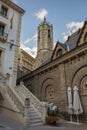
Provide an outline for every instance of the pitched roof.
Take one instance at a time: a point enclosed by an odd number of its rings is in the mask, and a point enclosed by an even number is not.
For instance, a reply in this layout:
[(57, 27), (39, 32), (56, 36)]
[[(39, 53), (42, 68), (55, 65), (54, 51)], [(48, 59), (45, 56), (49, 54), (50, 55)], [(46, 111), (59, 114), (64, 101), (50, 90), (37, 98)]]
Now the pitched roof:
[(81, 30), (79, 38), (77, 42), (77, 46), (79, 42), (84, 29), (87, 23), (87, 19), (84, 23), (84, 24)]
[[(75, 46), (78, 46), (78, 43), (82, 34), (86, 24), (87, 24), (87, 21), (85, 21), (83, 27), (80, 29), (79, 29), (74, 33), (70, 36), (68, 36), (68, 38), (65, 42), (64, 44), (60, 42), (57, 42), (53, 52), (52, 55), (52, 59), (53, 57), (55, 52), (58, 45), (59, 43), (64, 49), (69, 51), (77, 47)], [(69, 49), (70, 50), (68, 50), (68, 49)]]
[(80, 29), (74, 33), (70, 36), (68, 36), (68, 38), (66, 42), (63, 44), (69, 47), (69, 51), (75, 48), (80, 35), (80, 31), (82, 31)]
[(67, 46), (64, 44), (58, 41), (57, 41), (56, 45), (53, 51), (51, 59), (52, 59), (57, 48), (58, 44), (62, 46), (65, 50), (67, 50)]
[(84, 23), (83, 27), (81, 29), (77, 29), (79, 30), (77, 31), (70, 36), (69, 35), (67, 40), (64, 44), (67, 46), (69, 46), (69, 50), (71, 50), (75, 48), (77, 45), (78, 47), (78, 44), (79, 42), (84, 29), (87, 23), (87, 19)]

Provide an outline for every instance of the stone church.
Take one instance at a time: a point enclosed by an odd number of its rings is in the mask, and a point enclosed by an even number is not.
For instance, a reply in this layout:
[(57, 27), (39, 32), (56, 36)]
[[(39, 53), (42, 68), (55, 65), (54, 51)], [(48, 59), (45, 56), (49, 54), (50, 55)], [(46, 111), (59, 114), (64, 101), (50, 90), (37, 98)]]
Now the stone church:
[(67, 89), (69, 86), (73, 88), (76, 85), (79, 89), (80, 96), (84, 113), (87, 118), (87, 21), (85, 21), (83, 27), (74, 33), (70, 36), (68, 36), (68, 39), (63, 43), (57, 42), (55, 47), (53, 50), (53, 26), (49, 24), (46, 20), (46, 18), (44, 18), (44, 20), (38, 27), (38, 34), (37, 51), (36, 62), (35, 66), (36, 68), (35, 70), (19, 79), (18, 79), (17, 83), (18, 85), (20, 81), (23, 81), (25, 85), (39, 100), (44, 101), (52, 102), (56, 104), (59, 108), (60, 112), (67, 112), (67, 103), (68, 105), (67, 98)]
[(17, 86), (16, 83), (17, 74), (18, 60), (18, 56), (20, 44), (20, 37), (21, 25), (22, 17), (25, 11), (20, 7), (9, 0), (0, 0), (0, 11), (1, 9), (0, 16), (0, 116), (4, 116), (8, 118), (13, 119), (12, 122), (16, 121), (17, 123), (22, 124), (25, 126), (34, 126), (41, 125), (46, 122), (45, 121), (45, 117), (47, 116), (47, 102), (51, 102), (55, 103), (58, 107), (59, 111), (63, 114), (67, 114), (67, 107), (68, 103), (67, 98), (67, 88), (69, 87), (73, 88), (75, 85), (78, 87), (82, 105), (83, 109), (83, 119), (87, 121), (87, 21), (85, 21), (83, 27), (76, 32), (69, 36), (66, 42), (64, 43), (57, 42), (55, 47), (53, 50), (53, 26), (46, 21), (45, 17), (43, 21), (38, 27), (38, 32), (37, 53), (35, 66), (35, 70), (18, 79), (17, 82)]

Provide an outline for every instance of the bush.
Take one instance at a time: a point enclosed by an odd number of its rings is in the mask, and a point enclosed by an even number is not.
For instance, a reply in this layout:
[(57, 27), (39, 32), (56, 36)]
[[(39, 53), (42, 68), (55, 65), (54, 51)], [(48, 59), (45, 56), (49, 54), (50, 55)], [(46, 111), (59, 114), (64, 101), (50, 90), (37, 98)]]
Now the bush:
[(46, 123), (54, 125), (56, 125), (56, 122), (60, 119), (56, 116), (47, 116), (45, 119)]
[(49, 110), (48, 108), (47, 114), (50, 116), (58, 116), (58, 110), (54, 111), (55, 110)]
[(58, 116), (58, 109), (55, 105), (55, 110), (53, 105), (51, 109), (49, 105), (48, 107), (47, 111), (47, 115), (52, 116)]
[(58, 110), (57, 106), (53, 106), (52, 102), (51, 104), (48, 105), (47, 114), (46, 119), (45, 117), (46, 123), (53, 125), (56, 125), (57, 120), (59, 120), (58, 115)]

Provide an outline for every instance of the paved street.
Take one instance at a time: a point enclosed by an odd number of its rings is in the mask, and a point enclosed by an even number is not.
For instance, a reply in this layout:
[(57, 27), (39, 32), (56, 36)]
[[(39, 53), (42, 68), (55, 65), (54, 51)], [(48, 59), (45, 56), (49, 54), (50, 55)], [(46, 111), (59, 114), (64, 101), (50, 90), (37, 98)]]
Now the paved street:
[(73, 124), (64, 120), (60, 119), (62, 120), (58, 121), (57, 126), (46, 125), (42, 126), (27, 128), (28, 129), (23, 129), (23, 126), (22, 125), (17, 123), (18, 122), (14, 122), (12, 119), (8, 119), (10, 118), (3, 116), (5, 115), (0, 115), (0, 130), (87, 130), (87, 125), (85, 124), (81, 124), (77, 125), (76, 123)]
[(27, 129), (29, 130), (87, 130), (87, 125), (82, 124), (78, 125), (75, 125), (74, 123), (74, 125), (67, 122), (62, 122), (60, 123), (56, 126), (46, 126), (48, 125), (44, 126), (40, 126), (33, 128), (35, 127), (32, 128)]
[(77, 128), (73, 127), (75, 128), (67, 127), (46, 127), (48, 128), (43, 127), (45, 128), (40, 127), (36, 128), (35, 129), (33, 128), (27, 130), (87, 130), (87, 127), (83, 128), (84, 127), (80, 128)]

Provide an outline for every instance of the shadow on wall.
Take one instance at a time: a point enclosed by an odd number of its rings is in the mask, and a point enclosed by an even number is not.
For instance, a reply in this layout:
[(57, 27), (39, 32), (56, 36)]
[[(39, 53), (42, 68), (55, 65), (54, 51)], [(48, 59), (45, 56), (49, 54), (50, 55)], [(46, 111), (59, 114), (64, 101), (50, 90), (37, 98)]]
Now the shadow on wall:
[(27, 74), (25, 73), (18, 68), (17, 73), (17, 79), (18, 79), (24, 76), (25, 75)]

